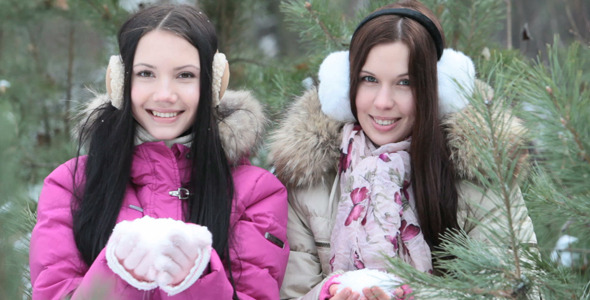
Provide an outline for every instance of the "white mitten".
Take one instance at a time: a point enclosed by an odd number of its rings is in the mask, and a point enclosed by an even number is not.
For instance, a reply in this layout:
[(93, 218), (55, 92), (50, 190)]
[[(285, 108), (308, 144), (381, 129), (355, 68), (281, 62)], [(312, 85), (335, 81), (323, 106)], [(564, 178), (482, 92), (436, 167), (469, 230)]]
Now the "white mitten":
[(157, 271), (156, 281), (159, 287), (170, 295), (176, 294), (184, 290), (193, 284), (201, 275), (209, 262), (211, 253), (212, 236), (206, 227), (193, 224), (182, 223), (186, 226), (172, 228), (169, 232), (161, 252), (154, 262), (154, 266)]
[(136, 230), (133, 222), (127, 221), (123, 221), (115, 226), (114, 230), (106, 246), (106, 256), (108, 266), (126, 282), (140, 290), (150, 290), (157, 287), (157, 283), (155, 282), (156, 274), (153, 264), (156, 257), (156, 251), (153, 249), (158, 245), (146, 238)]
[(362, 289), (365, 288), (376, 286), (393, 296), (393, 291), (401, 284), (401, 280), (394, 275), (373, 269), (362, 269), (360, 270), (348, 271), (338, 277), (337, 280), (339, 282), (338, 291), (339, 292), (345, 288), (351, 288), (352, 291), (363, 295)]
[(206, 227), (193, 224), (188, 224), (178, 220), (170, 219), (155, 219), (145, 215), (143, 218), (117, 223), (106, 247), (106, 255), (108, 266), (124, 280), (133, 286), (141, 290), (149, 290), (159, 286), (171, 296), (181, 292), (193, 284), (200, 276), (209, 262), (211, 252), (212, 236)]

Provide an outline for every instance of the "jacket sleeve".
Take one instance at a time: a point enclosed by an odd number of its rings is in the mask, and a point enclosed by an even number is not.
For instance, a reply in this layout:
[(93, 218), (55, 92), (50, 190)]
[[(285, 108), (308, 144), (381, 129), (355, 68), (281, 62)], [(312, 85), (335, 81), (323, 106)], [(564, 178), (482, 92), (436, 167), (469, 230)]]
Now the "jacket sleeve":
[[(240, 166), (234, 172), (235, 199), (232, 220), (232, 229), (229, 242), (230, 250), (231, 271), (239, 299), (255, 299), (259, 300), (270, 299), (278, 299), (279, 291), (285, 272), (289, 251), (286, 229), (287, 223), (287, 191), (274, 175), (267, 171), (254, 166)], [(196, 285), (200, 284), (208, 275), (197, 281)], [(219, 272), (227, 276), (221, 269)], [(198, 288), (197, 285), (188, 289)], [(225, 281), (229, 282), (226, 276)]]
[(323, 283), (330, 277), (323, 274), (315, 235), (310, 224), (310, 217), (314, 214), (309, 209), (306, 201), (314, 201), (318, 195), (323, 193), (315, 188), (306, 189), (304, 188), (295, 188), (290, 190), (289, 195), (289, 214), (287, 230), (287, 236), (290, 242), (290, 252), (285, 279), (281, 288), (281, 299), (309, 299), (318, 300)]
[[(62, 165), (55, 170), (45, 179), (37, 209), (37, 222), (32, 232), (29, 255), (29, 260), (33, 299), (62, 299), (73, 294), (85, 279), (103, 277), (105, 269), (95, 267), (90, 270), (81, 257), (75, 243), (72, 228), (72, 221), (71, 206), (73, 185), (72, 184), (72, 160), (70, 162)], [(113, 273), (107, 271), (107, 277)]]

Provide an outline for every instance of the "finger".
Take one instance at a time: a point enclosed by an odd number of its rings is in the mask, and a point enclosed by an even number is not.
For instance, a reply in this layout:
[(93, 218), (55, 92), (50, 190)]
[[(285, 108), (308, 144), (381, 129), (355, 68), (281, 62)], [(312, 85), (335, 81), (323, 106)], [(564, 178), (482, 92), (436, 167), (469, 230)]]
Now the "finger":
[(133, 249), (137, 244), (138, 237), (126, 237), (124, 238), (120, 235), (119, 235), (115, 237), (115, 242), (118, 242), (115, 249), (114, 253), (116, 257), (120, 260), (124, 260), (131, 252)]
[(158, 285), (162, 286), (166, 286), (171, 284), (172, 282), (172, 278), (169, 273), (162, 272), (158, 274), (157, 277), (156, 282), (157, 280)]
[(358, 300), (359, 298), (359, 294), (354, 292), (349, 288), (345, 288), (339, 292), (337, 292), (335, 296), (330, 299), (337, 300)]
[(197, 258), (199, 250), (199, 245), (195, 243), (191, 242), (191, 239), (179, 234), (175, 234), (170, 237), (170, 241), (172, 242), (173, 248), (178, 248), (188, 261), (193, 261)]
[(362, 299), (374, 300), (378, 298), (377, 297), (370, 288), (366, 287), (367, 288), (363, 288), (363, 295)]
[[(176, 263), (166, 256), (160, 256), (160, 258), (156, 261), (155, 266), (158, 271), (159, 269), (158, 278), (160, 284), (170, 284), (168, 283), (176, 284), (180, 283), (188, 275), (190, 268), (184, 268)], [(161, 279), (160, 276), (162, 274), (168, 274), (170, 278), (163, 276)]]
[(404, 296), (404, 291), (401, 287), (397, 287), (399, 288), (396, 288), (394, 292), (394, 296), (399, 298), (403, 296)]
[(331, 296), (333, 296), (337, 293), (339, 285), (337, 284), (332, 284), (329, 288), (329, 292)]
[(360, 300), (361, 296), (361, 295), (355, 292), (352, 292), (350, 296), (346, 299), (349, 300)]
[(135, 277), (141, 278), (144, 280), (148, 280), (147, 275), (153, 263), (153, 257), (148, 252), (141, 260), (138, 264), (133, 270), (133, 273), (137, 276)]
[(387, 292), (386, 292), (382, 289), (380, 287), (374, 286), (370, 288), (370, 289), (372, 293), (375, 297), (377, 299), (381, 299), (379, 300), (386, 299), (390, 299), (390, 297)]
[(179, 247), (171, 246), (167, 246), (169, 247), (165, 247), (162, 251), (162, 255), (169, 257), (169, 258), (177, 264), (183, 266), (190, 266), (194, 265), (195, 258), (191, 260)]
[(135, 246), (131, 251), (124, 260), (123, 262), (123, 266), (128, 270), (134, 270), (147, 254), (149, 252), (148, 251), (147, 247), (143, 246)]
[(151, 265), (148, 270), (148, 271), (146, 275), (146, 279), (149, 281), (156, 281), (156, 280), (158, 273), (156, 269), (155, 269), (153, 265)]

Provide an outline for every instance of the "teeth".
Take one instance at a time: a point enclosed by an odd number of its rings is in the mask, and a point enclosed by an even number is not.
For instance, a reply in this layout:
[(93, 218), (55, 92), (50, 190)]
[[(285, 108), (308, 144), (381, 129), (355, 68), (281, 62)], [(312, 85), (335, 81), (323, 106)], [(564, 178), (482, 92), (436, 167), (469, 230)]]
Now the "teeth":
[(178, 112), (170, 113), (165, 113), (154, 111), (152, 111), (152, 114), (155, 116), (165, 118), (169, 118), (174, 117), (178, 115)]
[(391, 124), (395, 123), (395, 120), (381, 120), (375, 119), (375, 122), (380, 125), (385, 126), (391, 125)]

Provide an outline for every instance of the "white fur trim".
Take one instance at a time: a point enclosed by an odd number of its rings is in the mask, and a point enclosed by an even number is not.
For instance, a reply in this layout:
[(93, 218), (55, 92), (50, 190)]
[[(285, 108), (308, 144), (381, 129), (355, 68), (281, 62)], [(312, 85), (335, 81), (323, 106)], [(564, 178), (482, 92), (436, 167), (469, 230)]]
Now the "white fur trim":
[(222, 53), (217, 52), (214, 56), (213, 61), (212, 91), (213, 93), (213, 107), (219, 106), (220, 101), (220, 94), (221, 90), (222, 80), (227, 63), (226, 56)]
[(469, 102), (468, 97), (473, 94), (475, 85), (475, 68), (471, 59), (460, 51), (456, 51), (450, 48), (443, 50), (443, 54), (437, 65), (438, 73), (439, 110), (440, 118), (447, 114), (456, 112), (462, 110)]
[(319, 79), (318, 95), (321, 105), (322, 111), (328, 116), (336, 120), (343, 122), (354, 122), (355, 120), (351, 110), (349, 98), (349, 55), (348, 51), (340, 51), (329, 54), (324, 60), (320, 66), (318, 75)]
[(335, 280), (339, 283), (338, 292), (345, 288), (351, 288), (353, 292), (363, 294), (362, 289), (366, 287), (378, 286), (393, 297), (393, 291), (401, 284), (401, 280), (394, 275), (373, 269), (360, 269), (362, 270), (347, 271)]
[[(437, 67), (438, 71), (438, 79), (439, 105), (440, 117), (450, 113), (456, 112), (464, 108), (469, 102), (468, 97), (473, 93), (475, 84), (475, 70), (474, 65), (470, 58), (461, 52), (448, 48), (445, 49)], [(318, 94), (321, 104), (322, 112), (331, 118), (341, 122), (352, 122), (356, 121), (351, 110), (349, 98), (349, 64), (348, 51), (340, 51), (329, 54), (324, 60), (320, 66), (318, 74), (319, 79)]]
[(123, 105), (123, 96), (124, 74), (124, 68), (121, 56), (117, 55), (114, 55), (110, 57), (108, 68), (110, 79), (110, 92), (109, 97), (112, 105), (118, 109), (121, 109)]
[[(193, 224), (188, 224), (181, 221), (168, 218), (152, 218), (148, 215), (131, 221), (122, 221), (116, 225), (106, 247), (106, 257), (108, 266), (115, 273), (132, 286), (140, 290), (150, 290), (159, 287), (170, 295), (174, 295), (183, 291), (192, 285), (202, 274), (209, 262), (211, 253), (212, 235), (206, 227)], [(171, 247), (170, 237), (175, 235), (182, 235), (193, 244), (199, 245), (198, 255), (195, 261), (195, 265), (191, 269), (187, 277), (179, 284), (175, 286), (170, 286), (165, 283), (158, 282), (156, 274), (163, 261), (161, 251), (167, 247)], [(155, 279), (147, 282), (137, 280), (121, 265), (118, 259), (115, 255), (115, 250), (119, 243), (130, 237), (138, 237), (136, 247), (144, 247), (148, 249), (147, 259), (152, 260), (152, 266), (147, 276)]]

